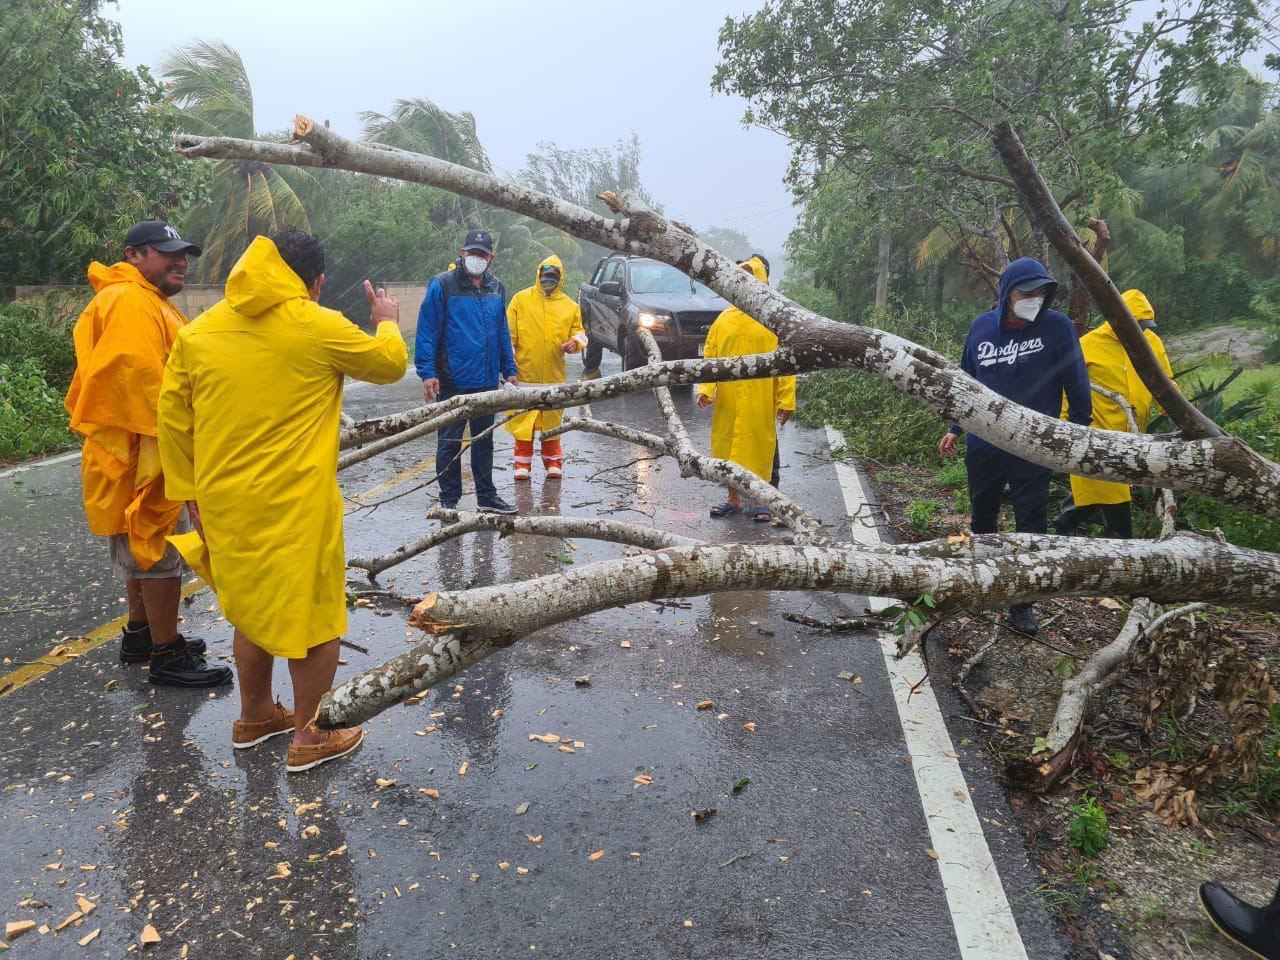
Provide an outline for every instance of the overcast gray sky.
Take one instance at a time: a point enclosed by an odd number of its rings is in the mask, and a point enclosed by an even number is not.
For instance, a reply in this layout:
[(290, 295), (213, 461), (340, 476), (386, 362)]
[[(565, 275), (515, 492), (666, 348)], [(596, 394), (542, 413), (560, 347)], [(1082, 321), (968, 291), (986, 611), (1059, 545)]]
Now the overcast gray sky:
[(168, 49), (196, 39), (226, 41), (242, 54), (254, 90), (256, 122), (260, 130), (287, 128), (296, 112), (329, 120), (340, 133), (358, 134), (360, 110), (386, 111), (395, 99), (424, 96), (453, 111), (471, 110), (491, 159), (506, 172), (517, 172), (539, 139), (567, 147), (605, 146), (636, 130), (643, 145), (642, 178), (667, 213), (699, 226), (731, 226), (745, 231), (762, 250), (779, 251), (795, 217), (782, 180), (789, 154), (785, 140), (769, 131), (742, 128), (743, 101), (710, 93), (710, 79), (718, 60), (716, 35), (726, 16), (755, 9), (751, 0), (653, 0), (629, 6), (577, 0), (454, 2), (435, 0), (188, 0), (118, 0), (128, 61), (155, 67)]

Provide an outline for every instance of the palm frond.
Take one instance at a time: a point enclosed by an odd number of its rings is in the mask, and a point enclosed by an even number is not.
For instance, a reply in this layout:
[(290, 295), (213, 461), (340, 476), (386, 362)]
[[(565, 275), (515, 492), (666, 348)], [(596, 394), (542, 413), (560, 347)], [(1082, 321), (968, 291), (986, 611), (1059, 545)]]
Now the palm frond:
[(943, 225), (938, 225), (929, 232), (920, 242), (917, 247), (915, 257), (916, 266), (920, 268), (939, 263), (954, 255), (959, 248), (959, 235)]

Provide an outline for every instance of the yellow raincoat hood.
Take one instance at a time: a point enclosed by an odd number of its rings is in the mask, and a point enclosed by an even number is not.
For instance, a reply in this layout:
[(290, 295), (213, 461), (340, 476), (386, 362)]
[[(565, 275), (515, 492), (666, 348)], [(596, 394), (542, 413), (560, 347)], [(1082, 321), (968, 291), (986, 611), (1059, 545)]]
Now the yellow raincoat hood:
[(768, 283), (768, 278), (767, 271), (762, 261), (757, 257), (753, 256), (747, 260), (739, 263), (739, 266), (748, 269), (756, 279), (763, 283)]
[[(549, 298), (554, 298), (558, 296), (567, 296), (563, 290), (565, 279), (565, 270), (559, 256), (553, 253), (541, 261), (535, 271), (534, 284), (540, 293)], [(548, 266), (555, 267), (559, 272), (559, 281), (550, 294), (543, 292), (540, 280), (540, 274), (542, 269)]]
[(288, 300), (300, 298), (310, 300), (310, 294), (304, 282), (283, 259), (273, 241), (264, 236), (257, 236), (232, 268), (226, 286), (226, 302), (239, 314), (249, 317), (256, 317)]
[[(513, 295), (507, 310), (507, 320), (518, 371), (518, 378), (521, 384), (553, 384), (566, 380), (563, 344), (571, 342), (570, 352), (576, 353), (585, 348), (587, 340), (578, 303), (564, 292), (565, 270), (559, 257), (553, 254), (541, 260), (535, 272), (533, 284)], [(535, 431), (547, 431), (559, 426), (562, 420), (562, 411), (528, 411), (509, 418), (504, 428), (518, 440), (532, 440)], [(553, 266), (560, 270), (560, 281), (550, 294), (543, 293), (538, 277), (543, 266)]]
[(1154, 309), (1145, 295), (1139, 290), (1135, 288), (1126, 291), (1122, 294), (1122, 298), (1137, 321), (1155, 321)]

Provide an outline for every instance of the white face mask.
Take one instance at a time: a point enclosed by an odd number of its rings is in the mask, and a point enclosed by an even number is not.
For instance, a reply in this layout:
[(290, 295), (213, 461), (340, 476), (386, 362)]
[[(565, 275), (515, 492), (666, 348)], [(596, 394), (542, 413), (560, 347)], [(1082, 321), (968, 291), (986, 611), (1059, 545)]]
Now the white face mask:
[(1044, 303), (1044, 297), (1035, 297), (1033, 298), (1025, 299), (1013, 304), (1013, 313), (1020, 319), (1026, 321), (1031, 321), (1035, 319), (1039, 313)]
[(470, 275), (477, 277), (483, 275), (487, 269), (489, 261), (485, 257), (469, 255), (464, 258), (464, 267)]

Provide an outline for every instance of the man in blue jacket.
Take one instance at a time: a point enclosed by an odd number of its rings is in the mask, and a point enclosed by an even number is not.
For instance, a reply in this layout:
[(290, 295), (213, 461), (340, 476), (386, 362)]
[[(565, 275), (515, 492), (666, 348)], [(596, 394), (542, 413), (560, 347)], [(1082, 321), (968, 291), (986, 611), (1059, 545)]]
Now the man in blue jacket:
[[(1092, 413), (1091, 389), (1086, 366), (1072, 322), (1065, 315), (1050, 308), (1058, 286), (1043, 265), (1030, 257), (1012, 261), (1000, 276), (998, 305), (972, 321), (963, 351), (961, 368), (989, 389), (1048, 417), (1059, 418), (1065, 392), (1070, 422), (1089, 426)], [(1014, 511), (1016, 530), (1021, 533), (1046, 533), (1051, 470), (1007, 453), (982, 438), (970, 434), (965, 457), (971, 507), (971, 528), (974, 533), (997, 533), (1000, 507), (1007, 486)], [(1009, 608), (1012, 627), (1031, 636), (1039, 631), (1031, 603), (1020, 603)], [(940, 454), (954, 457), (963, 429), (954, 424), (938, 444)]]
[[(506, 315), (506, 294), (502, 283), (488, 270), (494, 258), (492, 237), (483, 229), (468, 232), (457, 267), (432, 279), (419, 313), (416, 335), (415, 366), (422, 381), (427, 404), (462, 394), (471, 394), (497, 389), (501, 383), (517, 384), (517, 371)], [(469, 423), (471, 462), (479, 511), (512, 514), (517, 509), (498, 496), (492, 477), (494, 415), (490, 414), (447, 425), (438, 432), (436, 461), (441, 506), (453, 510), (462, 496), (461, 457), (463, 432)]]

